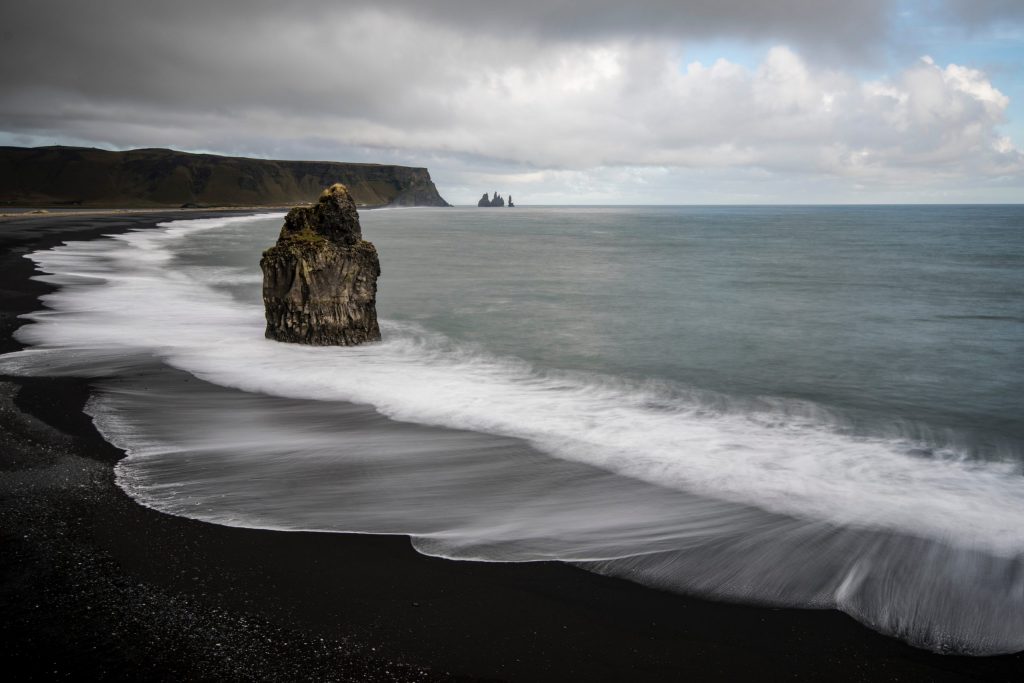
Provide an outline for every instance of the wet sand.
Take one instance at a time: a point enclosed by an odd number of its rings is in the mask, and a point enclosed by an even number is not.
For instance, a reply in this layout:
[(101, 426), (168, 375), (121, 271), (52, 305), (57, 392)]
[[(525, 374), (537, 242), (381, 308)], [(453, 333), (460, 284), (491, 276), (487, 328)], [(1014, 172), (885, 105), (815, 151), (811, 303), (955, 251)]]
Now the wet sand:
[[(85, 679), (380, 680), (494, 679), (505, 680), (773, 680), (782, 678), (844, 680), (1024, 680), (1024, 654), (986, 658), (939, 656), (873, 633), (842, 613), (731, 605), (665, 593), (557, 563), (503, 564), (449, 561), (418, 555), (405, 537), (245, 530), (169, 516), (137, 505), (114, 485), (112, 466), (123, 453), (103, 441), (81, 409), (90, 392), (87, 380), (0, 378), (0, 657), (6, 669), (24, 672), (19, 680)], [(211, 215), (195, 211), (50, 214), (7, 217), (0, 223), (0, 352), (22, 348), (10, 335), (50, 286), (30, 279), (34, 265), (22, 256), (29, 251), (170, 220)]]

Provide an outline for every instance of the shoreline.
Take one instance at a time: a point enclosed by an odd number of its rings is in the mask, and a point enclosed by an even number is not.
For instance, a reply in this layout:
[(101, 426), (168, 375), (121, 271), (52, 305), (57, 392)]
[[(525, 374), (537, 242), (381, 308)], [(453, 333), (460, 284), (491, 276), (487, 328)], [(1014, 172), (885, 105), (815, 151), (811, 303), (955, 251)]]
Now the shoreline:
[(116, 217), (143, 218), (155, 215), (173, 215), (178, 219), (197, 218), (213, 215), (244, 213), (287, 211), (291, 206), (280, 205), (256, 206), (248, 206), (173, 208), (149, 207), (127, 208), (79, 207), (69, 208), (42, 206), (44, 207), (5, 207), (0, 210), (0, 221), (22, 220), (26, 219), (75, 218), (91, 217), (101, 219)]
[[(4, 662), (32, 678), (82, 677), (145, 678), (428, 680), (456, 678), (514, 680), (676, 680), (691, 675), (702, 680), (760, 680), (785, 677), (864, 680), (882, 677), (916, 680), (1014, 680), (1024, 677), (1024, 653), (984, 658), (934, 655), (872, 632), (841, 612), (769, 608), (720, 603), (662, 592), (555, 562), (508, 564), (453, 561), (418, 555), (406, 537), (274, 531), (219, 526), (167, 515), (139, 506), (114, 484), (112, 466), (123, 454), (101, 438), (81, 409), (89, 394), (88, 379), (0, 377), (0, 459), (4, 472), (0, 486), (0, 604), (6, 617), (0, 631)], [(272, 211), (276, 206), (246, 209), (24, 214), (0, 220), (0, 285), (5, 293), (0, 318), (0, 353), (22, 348), (10, 335), (22, 322), (15, 316), (40, 308), (38, 297), (54, 287), (31, 279), (33, 264), (22, 255), (69, 240), (88, 239), (168, 220)]]

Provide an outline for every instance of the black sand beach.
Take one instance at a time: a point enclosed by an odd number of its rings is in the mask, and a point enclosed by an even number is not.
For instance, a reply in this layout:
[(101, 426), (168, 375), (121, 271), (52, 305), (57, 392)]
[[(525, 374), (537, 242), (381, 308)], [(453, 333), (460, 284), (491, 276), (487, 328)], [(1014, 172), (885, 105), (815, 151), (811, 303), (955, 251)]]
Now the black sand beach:
[[(1024, 654), (976, 659), (935, 655), (874, 633), (840, 612), (775, 609), (717, 603), (660, 592), (558, 563), (496, 564), (439, 560), (415, 553), (406, 537), (281, 532), (223, 527), (162, 514), (137, 505), (114, 485), (112, 465), (123, 453), (103, 441), (81, 409), (89, 394), (88, 380), (0, 378), (0, 605), (3, 615), (0, 649), (4, 669), (20, 680), (82, 679), (325, 680), (682, 680), (1024, 680)], [(25, 216), (0, 221), (0, 352), (22, 348), (10, 335), (50, 286), (30, 279), (34, 266), (23, 254), (71, 240), (85, 239), (204, 213), (170, 213)]]

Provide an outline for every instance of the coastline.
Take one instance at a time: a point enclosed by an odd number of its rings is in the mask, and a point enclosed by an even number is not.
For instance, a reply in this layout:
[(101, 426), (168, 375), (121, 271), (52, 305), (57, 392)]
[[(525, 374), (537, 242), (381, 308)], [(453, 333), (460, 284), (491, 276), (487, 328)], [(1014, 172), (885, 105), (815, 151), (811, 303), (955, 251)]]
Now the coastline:
[[(138, 220), (151, 219), (156, 216), (171, 216), (175, 219), (201, 218), (216, 215), (243, 215), (268, 212), (287, 212), (293, 207), (311, 204), (256, 205), (245, 205), (190, 208), (146, 207), (116, 209), (97, 207), (93, 208), (31, 207), (19, 207), (7, 206), (0, 208), (0, 226), (8, 221), (18, 221), (27, 219), (78, 218), (87, 218), (108, 219), (114, 217)], [(357, 205), (358, 210), (371, 210), (390, 207), (387, 205)]]
[[(165, 515), (136, 504), (114, 485), (112, 467), (122, 453), (102, 440), (81, 410), (90, 389), (86, 379), (0, 378), (0, 461), (5, 472), (0, 485), (2, 645), (4, 663), (37, 678), (77, 676), (131, 678), (433, 680), (453, 677), (516, 680), (680, 679), (757, 680), (786, 677), (861, 680), (883, 677), (916, 680), (1014, 680), (1024, 676), (1024, 654), (985, 658), (945, 657), (921, 651), (874, 633), (840, 612), (764, 608), (720, 603), (660, 592), (558, 563), (500, 564), (449, 561), (418, 555), (405, 537), (284, 532), (223, 527)], [(21, 348), (10, 336), (21, 323), (16, 316), (39, 308), (38, 297), (53, 287), (30, 279), (34, 266), (23, 254), (74, 239), (86, 239), (178, 218), (201, 218), (215, 212), (195, 210), (24, 215), (0, 221), (0, 262), (5, 302), (0, 313), (0, 352)], [(253, 213), (238, 209), (216, 215)]]

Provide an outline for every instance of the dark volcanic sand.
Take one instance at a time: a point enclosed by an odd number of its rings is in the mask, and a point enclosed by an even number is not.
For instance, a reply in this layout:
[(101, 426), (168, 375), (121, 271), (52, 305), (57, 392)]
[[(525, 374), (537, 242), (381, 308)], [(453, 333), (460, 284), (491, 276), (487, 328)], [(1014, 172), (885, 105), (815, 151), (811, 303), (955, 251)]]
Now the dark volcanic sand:
[[(660, 592), (556, 563), (498, 564), (447, 561), (418, 555), (405, 537), (280, 532), (223, 527), (165, 515), (134, 504), (113, 482), (112, 464), (123, 454), (102, 440), (81, 410), (90, 390), (87, 380), (0, 378), (0, 655), (5, 673), (18, 672), (17, 679), (121, 679), (424, 680), (462, 678), (529, 680), (772, 680), (786, 678), (837, 680), (1024, 680), (1024, 654), (989, 658), (943, 657), (877, 635), (839, 612), (771, 609), (717, 603)], [(15, 316), (39, 308), (37, 297), (51, 288), (29, 279), (33, 265), (23, 254), (60, 243), (202, 214), (171, 212), (141, 216), (55, 216), (20, 218), (0, 222), (0, 352), (21, 348), (10, 336), (20, 323)]]

